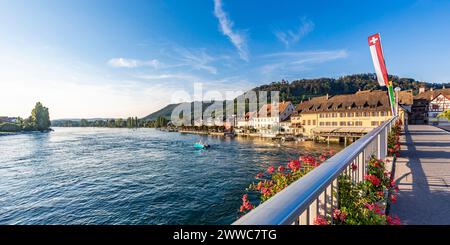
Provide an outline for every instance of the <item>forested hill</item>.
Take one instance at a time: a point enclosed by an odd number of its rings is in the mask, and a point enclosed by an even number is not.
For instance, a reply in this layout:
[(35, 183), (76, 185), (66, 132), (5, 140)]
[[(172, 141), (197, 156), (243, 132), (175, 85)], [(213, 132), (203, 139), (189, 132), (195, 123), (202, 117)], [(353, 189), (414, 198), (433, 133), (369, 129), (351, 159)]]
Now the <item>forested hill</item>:
[[(280, 100), (293, 101), (294, 103), (298, 103), (302, 100), (312, 97), (324, 95), (328, 93), (329, 95), (346, 94), (356, 93), (358, 90), (381, 89), (377, 82), (375, 74), (356, 74), (354, 75), (349, 75), (338, 78), (327, 78), (307, 79), (295, 80), (291, 82), (286, 81), (274, 82), (270, 84), (257, 87), (252, 90), (257, 91), (280, 91)], [(427, 88), (441, 88), (443, 84), (420, 82), (410, 78), (401, 78), (397, 76), (389, 76), (389, 78), (393, 83), (394, 87), (398, 86), (403, 90), (413, 89), (413, 94), (417, 94), (420, 86), (424, 86)]]
[[(369, 74), (359, 74), (349, 75), (338, 78), (326, 78), (306, 79), (296, 80), (289, 82), (284, 80), (277, 82), (273, 82), (267, 85), (262, 85), (251, 90), (258, 92), (261, 91), (280, 91), (280, 100), (291, 101), (295, 104), (297, 104), (302, 100), (312, 97), (324, 95), (328, 93), (329, 95), (346, 94), (356, 93), (358, 90), (381, 89), (377, 82), (375, 74)], [(394, 88), (398, 86), (403, 90), (413, 89), (413, 95), (418, 93), (419, 87), (423, 86), (427, 88), (442, 88), (443, 84), (420, 82), (412, 78), (401, 78), (397, 76), (389, 76), (389, 79), (393, 81)], [(160, 110), (149, 115), (144, 118), (152, 120), (161, 116), (169, 118), (173, 109), (178, 105), (176, 104), (172, 104), (165, 107)], [(450, 84), (445, 84), (446, 87), (450, 87)]]

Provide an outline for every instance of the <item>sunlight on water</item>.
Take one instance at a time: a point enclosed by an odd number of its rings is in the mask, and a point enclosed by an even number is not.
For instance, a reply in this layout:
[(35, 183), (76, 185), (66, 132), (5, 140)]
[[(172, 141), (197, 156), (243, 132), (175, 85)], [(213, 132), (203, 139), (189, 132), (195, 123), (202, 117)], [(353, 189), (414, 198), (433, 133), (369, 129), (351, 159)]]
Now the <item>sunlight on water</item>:
[[(323, 149), (341, 150), (342, 146), (334, 145), (330, 148), (310, 142), (292, 143), (281, 146), (269, 140), (240, 138), (234, 139), (162, 132), (151, 129), (129, 130), (125, 129), (85, 128), (55, 128), (55, 132), (24, 134), (0, 137), (0, 224), (229, 224), (237, 218), (241, 195), (259, 171), (263, 171), (271, 164), (283, 164), (305, 152), (319, 152)], [(195, 150), (192, 145), (201, 139), (213, 146), (208, 150)]]

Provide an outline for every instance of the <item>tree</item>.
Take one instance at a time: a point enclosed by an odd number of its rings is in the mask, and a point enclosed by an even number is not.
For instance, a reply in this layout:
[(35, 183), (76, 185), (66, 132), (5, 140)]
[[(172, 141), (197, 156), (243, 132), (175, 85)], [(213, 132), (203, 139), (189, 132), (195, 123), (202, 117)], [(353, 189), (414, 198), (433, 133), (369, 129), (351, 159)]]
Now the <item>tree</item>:
[(40, 102), (37, 102), (34, 109), (32, 111), (31, 116), (31, 120), (34, 125), (36, 130), (42, 131), (47, 130), (50, 126), (51, 124), (49, 116), (48, 108), (44, 107)]
[(447, 110), (443, 112), (438, 115), (439, 118), (445, 118), (450, 121), (450, 109), (448, 110)]
[(89, 124), (87, 120), (85, 119), (81, 119), (80, 122), (80, 127), (87, 127)]

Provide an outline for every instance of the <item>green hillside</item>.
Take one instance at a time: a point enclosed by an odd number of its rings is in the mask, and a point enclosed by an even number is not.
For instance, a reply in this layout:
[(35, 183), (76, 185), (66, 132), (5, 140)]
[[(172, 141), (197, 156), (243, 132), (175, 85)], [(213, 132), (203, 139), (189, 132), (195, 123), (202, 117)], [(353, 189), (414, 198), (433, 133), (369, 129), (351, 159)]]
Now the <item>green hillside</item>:
[[(356, 92), (359, 90), (378, 89), (382, 89), (378, 84), (375, 74), (369, 74), (359, 74), (349, 75), (337, 78), (326, 78), (306, 79), (296, 80), (289, 82), (284, 80), (256, 87), (252, 90), (257, 92), (262, 91), (280, 91), (280, 100), (291, 101), (295, 104), (298, 104), (302, 100), (317, 96), (321, 96), (327, 94), (331, 95), (344, 94), (351, 94)], [(412, 78), (401, 78), (397, 76), (391, 76), (389, 77), (393, 82), (394, 87), (398, 86), (403, 90), (412, 90), (414, 95), (418, 93), (419, 87), (423, 86), (427, 88), (442, 88), (443, 84), (420, 82)], [(171, 104), (143, 118), (146, 120), (154, 120), (160, 116), (163, 116), (169, 119), (173, 110), (178, 104)], [(208, 105), (209, 104), (204, 104), (204, 110)], [(450, 83), (445, 85), (450, 88)]]

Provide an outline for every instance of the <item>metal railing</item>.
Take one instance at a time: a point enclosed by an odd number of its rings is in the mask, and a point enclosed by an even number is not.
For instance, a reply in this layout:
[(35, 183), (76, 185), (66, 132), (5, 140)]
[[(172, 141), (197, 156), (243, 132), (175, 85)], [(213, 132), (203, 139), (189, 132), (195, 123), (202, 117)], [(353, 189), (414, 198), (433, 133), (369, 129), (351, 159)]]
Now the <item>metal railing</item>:
[[(363, 180), (367, 170), (367, 164), (370, 157), (374, 155), (379, 159), (384, 159), (387, 154), (387, 146), (388, 134), (398, 117), (393, 117), (379, 126), (316, 168), (256, 208), (233, 223), (233, 225), (278, 225), (301, 224), (313, 224), (315, 218), (319, 215), (331, 215), (334, 209), (338, 207), (338, 196), (337, 198), (338, 178), (340, 175), (345, 174), (350, 177), (352, 181), (359, 182)], [(356, 170), (351, 170), (354, 163)]]

